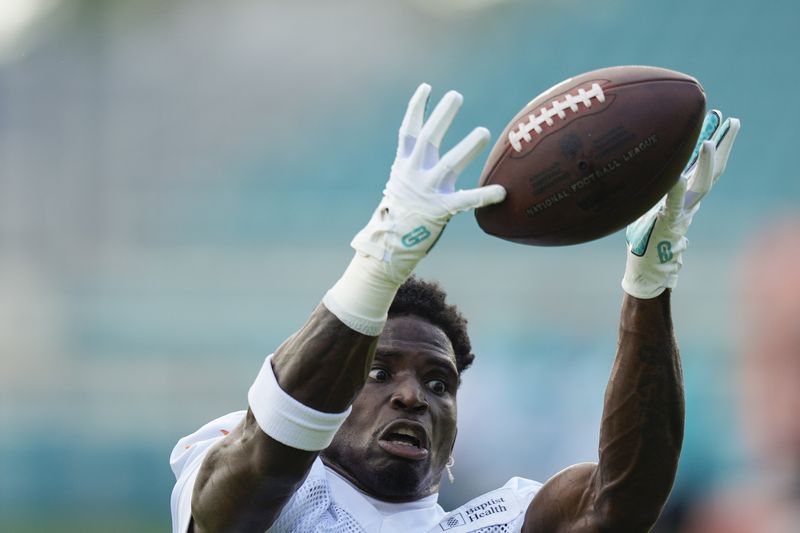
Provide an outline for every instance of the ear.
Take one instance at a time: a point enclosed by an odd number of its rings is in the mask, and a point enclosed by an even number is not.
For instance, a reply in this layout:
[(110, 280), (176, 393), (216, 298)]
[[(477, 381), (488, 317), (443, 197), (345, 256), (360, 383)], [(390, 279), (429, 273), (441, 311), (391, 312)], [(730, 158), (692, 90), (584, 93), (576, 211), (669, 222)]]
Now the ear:
[(456, 425), (455, 433), (451, 447), (449, 451), (449, 452), (451, 456), (454, 450), (455, 443), (457, 439), (458, 432), (458, 428)]

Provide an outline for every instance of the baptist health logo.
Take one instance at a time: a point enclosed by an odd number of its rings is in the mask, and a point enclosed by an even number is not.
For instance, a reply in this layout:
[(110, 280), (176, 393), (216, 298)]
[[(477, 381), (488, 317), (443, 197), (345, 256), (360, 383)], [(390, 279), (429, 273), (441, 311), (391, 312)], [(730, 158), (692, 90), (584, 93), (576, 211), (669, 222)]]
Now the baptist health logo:
[(441, 528), (444, 531), (451, 529), (455, 527), (466, 525), (466, 521), (464, 519), (462, 514), (459, 513), (450, 517), (446, 520), (439, 524)]
[(491, 516), (507, 512), (509, 510), (507, 506), (505, 497), (500, 497), (496, 498), (491, 498), (476, 505), (471, 505), (462, 512), (454, 514), (439, 524), (442, 530), (444, 531), (476, 522), (480, 521), (485, 518), (489, 519), (494, 518), (500, 518)]

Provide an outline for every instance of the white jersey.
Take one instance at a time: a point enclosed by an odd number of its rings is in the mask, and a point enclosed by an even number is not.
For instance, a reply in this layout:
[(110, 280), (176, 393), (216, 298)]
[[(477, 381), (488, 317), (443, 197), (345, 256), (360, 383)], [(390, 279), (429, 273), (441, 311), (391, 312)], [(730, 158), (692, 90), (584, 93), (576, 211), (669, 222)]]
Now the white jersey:
[[(526, 509), (541, 486), (538, 482), (516, 477), (511, 479), (502, 487), (472, 500), (448, 514), (437, 503), (438, 493), (414, 502), (400, 503), (388, 503), (373, 498), (360, 491), (317, 458), (304, 482), (284, 507), (269, 531), (279, 533), (433, 533), (509, 533), (521, 531)], [(177, 480), (171, 499), (173, 533), (186, 533), (190, 522), (192, 490), (203, 459), (210, 448), (232, 430), (245, 417), (246, 411), (238, 411), (214, 420), (178, 442), (170, 456), (170, 463)]]

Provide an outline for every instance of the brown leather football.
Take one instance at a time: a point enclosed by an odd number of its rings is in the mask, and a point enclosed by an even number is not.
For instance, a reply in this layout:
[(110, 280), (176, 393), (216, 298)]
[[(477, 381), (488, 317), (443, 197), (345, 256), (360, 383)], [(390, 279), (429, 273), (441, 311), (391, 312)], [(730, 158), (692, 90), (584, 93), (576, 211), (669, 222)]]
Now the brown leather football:
[(676, 71), (646, 66), (625, 66), (600, 69), (564, 81), (535, 98), (508, 125), (493, 148), (481, 175), (480, 185), (502, 184), (509, 193), (502, 203), (477, 209), (475, 214), (480, 227), (491, 235), (519, 243), (547, 246), (576, 244), (603, 237), (624, 227), (651, 208), (676, 182), (694, 147), (704, 118), (706, 101), (704, 90), (696, 79)]

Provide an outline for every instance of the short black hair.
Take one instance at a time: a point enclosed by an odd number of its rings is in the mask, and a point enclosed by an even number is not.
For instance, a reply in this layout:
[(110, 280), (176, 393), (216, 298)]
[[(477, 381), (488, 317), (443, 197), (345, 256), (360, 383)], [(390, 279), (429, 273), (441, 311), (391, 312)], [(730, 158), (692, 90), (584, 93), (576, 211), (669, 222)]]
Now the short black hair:
[(471, 344), (467, 331), (467, 320), (460, 312), (457, 307), (446, 302), (446, 293), (437, 282), (426, 281), (412, 276), (400, 287), (388, 311), (389, 316), (403, 316), (412, 315), (423, 319), (442, 329), (452, 343), (456, 358), (456, 366), (459, 374), (468, 368), (474, 361)]

